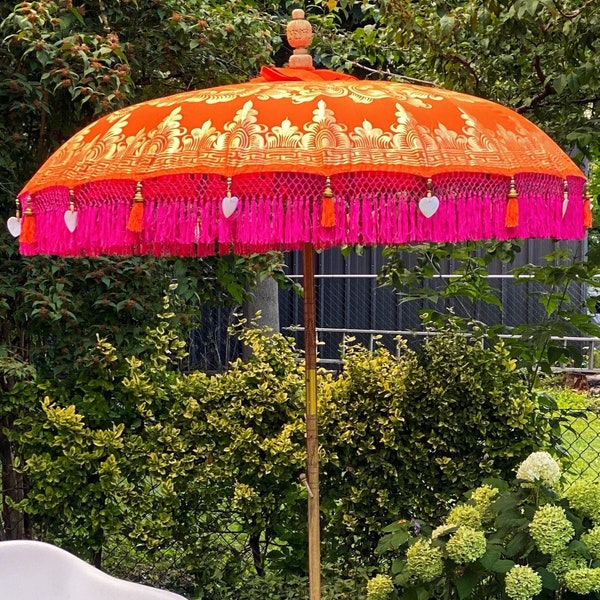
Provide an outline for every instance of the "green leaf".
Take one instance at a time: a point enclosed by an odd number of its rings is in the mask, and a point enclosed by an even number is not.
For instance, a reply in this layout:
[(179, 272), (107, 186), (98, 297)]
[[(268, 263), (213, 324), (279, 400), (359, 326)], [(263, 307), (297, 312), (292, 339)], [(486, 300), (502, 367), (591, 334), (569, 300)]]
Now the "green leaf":
[(528, 521), (521, 513), (521, 512), (515, 509), (510, 509), (508, 510), (504, 510), (498, 514), (498, 516), (496, 519), (496, 527), (501, 528), (506, 527), (517, 528), (523, 525), (526, 525)]
[(391, 571), (392, 575), (398, 575), (402, 573), (403, 572), (406, 565), (406, 560), (402, 559), (396, 559), (392, 564)]
[(517, 556), (521, 556), (525, 555), (526, 551), (531, 544), (531, 540), (528, 534), (523, 531), (518, 531), (515, 535), (506, 545), (506, 555), (510, 557)]
[(502, 513), (508, 511), (515, 511), (520, 503), (521, 499), (521, 495), (517, 492), (509, 492), (501, 495), (498, 499), (493, 502), (492, 507), (494, 511), (498, 513)]
[(544, 568), (539, 568), (535, 571), (540, 575), (542, 582), (543, 588), (551, 591), (555, 591), (560, 589), (560, 584), (555, 574), (551, 572)]
[(507, 559), (500, 559), (495, 561), (494, 561), (490, 567), (490, 570), (496, 573), (506, 573), (515, 566), (515, 562)]
[(470, 597), (474, 589), (480, 580), (482, 574), (481, 570), (477, 569), (476, 566), (470, 565), (465, 571), (463, 575), (454, 582), (460, 599), (462, 600)]
[(502, 547), (494, 545), (488, 545), (486, 552), (479, 560), (480, 564), (487, 570), (492, 570), (492, 566), (495, 562), (499, 560), (502, 552)]
[(403, 545), (407, 543), (411, 538), (410, 534), (406, 531), (399, 531), (391, 535), (390, 541), (390, 545), (394, 548), (398, 548)]
[(498, 489), (501, 493), (507, 490), (509, 486), (505, 480), (494, 477), (484, 477), (481, 481), (482, 485), (487, 485), (494, 488)]

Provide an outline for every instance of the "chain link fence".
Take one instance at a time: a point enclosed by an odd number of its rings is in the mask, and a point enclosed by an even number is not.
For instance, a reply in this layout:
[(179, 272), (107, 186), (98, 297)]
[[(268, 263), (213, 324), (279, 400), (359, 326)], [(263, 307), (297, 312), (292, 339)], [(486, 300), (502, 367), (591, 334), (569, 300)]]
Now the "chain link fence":
[[(351, 254), (345, 258), (337, 248), (318, 253), (316, 264), (316, 321), (319, 340), (319, 359), (322, 364), (339, 364), (340, 352), (349, 337), (353, 337), (357, 343), (371, 348), (377, 336), (388, 349), (394, 350), (394, 336), (403, 335), (413, 347), (426, 335), (420, 319), (422, 309), (450, 310), (461, 317), (480, 321), (488, 325), (503, 325), (509, 327), (543, 322), (546, 312), (539, 300), (548, 295), (548, 289), (537, 283), (521, 278), (517, 283), (510, 272), (516, 267), (543, 262), (543, 257), (558, 248), (570, 250), (575, 258), (583, 256), (585, 249), (581, 242), (555, 242), (548, 240), (530, 240), (524, 242), (521, 251), (510, 264), (494, 262), (488, 266), (487, 281), (502, 306), (456, 298), (435, 304), (428, 300), (404, 301), (392, 287), (379, 285), (378, 276), (386, 261), (380, 248), (365, 248), (361, 254)], [(228, 363), (239, 356), (241, 349), (234, 339), (227, 335), (227, 327), (236, 322), (241, 306), (204, 310), (198, 329), (192, 333), (189, 343), (189, 358), (183, 368), (217, 371), (227, 367)], [(282, 332), (294, 337), (299, 347), (303, 347), (302, 332), (303, 314), (302, 297), (291, 287), (279, 292), (279, 319)], [(582, 337), (574, 331), (572, 336), (562, 338), (563, 343), (575, 346), (587, 357), (586, 369), (594, 368), (595, 363), (593, 355), (600, 340), (592, 337)], [(285, 254), (288, 278), (302, 286), (302, 260), (299, 252)], [(571, 284), (568, 290), (571, 306), (585, 313), (589, 290), (584, 286)], [(433, 290), (439, 290), (447, 285), (457, 265), (456, 261), (446, 261), (442, 266), (443, 274), (423, 284)], [(405, 253), (404, 262), (410, 268), (417, 260), (411, 253)]]
[(567, 478), (573, 480), (581, 477), (591, 480), (596, 480), (600, 475), (600, 415), (596, 406), (580, 411), (568, 411), (562, 416), (566, 419), (563, 424), (562, 443), (564, 450), (568, 453), (566, 458), (568, 465)]
[[(242, 580), (244, 574), (253, 572), (254, 558), (249, 536), (243, 529), (244, 516), (224, 501), (220, 507), (211, 506), (203, 510), (189, 511), (185, 516), (185, 529), (175, 527), (168, 539), (144, 540), (128, 534), (132, 524), (128, 514), (127, 499), (123, 498), (123, 513), (122, 526), (101, 532), (101, 544), (98, 548), (98, 531), (91, 531), (71, 518), (42, 515), (29, 515), (14, 509), (11, 519), (14, 525), (23, 530), (18, 539), (33, 539), (50, 543), (69, 551), (112, 576), (151, 586), (170, 590), (191, 598), (198, 598), (198, 586), (212, 589), (231, 580)], [(154, 518), (158, 515), (140, 515), (136, 513), (137, 519)], [(161, 495), (157, 487), (148, 491), (150, 495)], [(97, 510), (102, 510), (103, 500), (98, 497)], [(0, 598), (2, 598), (2, 586), (0, 581)]]
[[(371, 350), (376, 340), (390, 350), (394, 350), (396, 336), (403, 336), (413, 348), (425, 337), (431, 334), (423, 329), (419, 314), (422, 309), (451, 310), (458, 316), (483, 322), (489, 325), (502, 325), (513, 327), (526, 323), (542, 323), (546, 313), (538, 298), (548, 292), (543, 286), (533, 282), (516, 282), (513, 276), (504, 274), (486, 276), (488, 281), (503, 306), (503, 310), (493, 304), (455, 300), (434, 304), (427, 300), (412, 300), (404, 303), (401, 298), (391, 287), (378, 285), (377, 276), (372, 274), (321, 274), (316, 276), (317, 318), (317, 329), (319, 345), (319, 359), (322, 364), (339, 364), (342, 351), (349, 339)], [(280, 297), (282, 326), (286, 332), (294, 336), (298, 345), (302, 346), (302, 303), (300, 297), (289, 297), (292, 292), (288, 291)], [(599, 342), (598, 338), (573, 335), (553, 339), (577, 347), (586, 358), (584, 369), (594, 370), (594, 353)], [(573, 305), (585, 311), (586, 291), (585, 287), (572, 284), (568, 292)], [(429, 284), (433, 287), (443, 287), (450, 276), (442, 276)], [(300, 282), (302, 276), (292, 276)]]
[[(393, 351), (395, 347), (395, 338), (400, 335), (414, 348), (426, 337), (431, 334), (423, 329), (419, 314), (422, 309), (451, 310), (459, 316), (480, 321), (489, 325), (502, 325), (513, 327), (525, 323), (541, 322), (546, 314), (538, 298), (548, 292), (542, 286), (533, 282), (515, 282), (513, 276), (505, 274), (489, 275), (487, 279), (503, 306), (503, 310), (492, 304), (454, 300), (443, 306), (424, 301), (404, 301), (390, 286), (380, 286), (375, 274), (316, 274), (317, 328), (320, 365), (339, 366), (343, 349), (350, 339), (367, 348), (373, 348), (376, 341)], [(241, 306), (203, 310), (200, 326), (191, 333), (188, 343), (189, 356), (181, 368), (186, 371), (200, 369), (210, 372), (225, 370), (230, 361), (240, 356), (241, 348), (236, 339), (226, 332), (239, 319)], [(302, 298), (292, 288), (279, 292), (281, 330), (294, 339), (298, 347), (303, 348), (303, 329)], [(587, 360), (580, 366), (583, 370), (599, 372), (597, 352), (600, 348), (600, 339), (588, 336), (572, 335), (553, 339), (577, 348)], [(588, 292), (584, 287), (571, 284), (569, 294), (572, 304), (584, 311)], [(430, 285), (444, 286), (448, 276), (444, 276)], [(290, 279), (302, 284), (302, 275), (291, 275)]]

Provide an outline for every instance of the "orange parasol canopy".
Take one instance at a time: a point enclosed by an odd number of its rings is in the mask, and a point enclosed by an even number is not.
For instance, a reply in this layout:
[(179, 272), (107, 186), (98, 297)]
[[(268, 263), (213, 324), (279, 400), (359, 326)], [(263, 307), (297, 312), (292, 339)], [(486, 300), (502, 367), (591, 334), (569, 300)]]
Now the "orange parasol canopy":
[[(434, 242), (516, 237), (581, 238), (589, 221), (584, 204), (584, 175), (566, 154), (540, 129), (512, 110), (486, 100), (443, 89), (382, 81), (363, 81), (327, 70), (267, 68), (251, 82), (183, 93), (123, 108), (87, 126), (54, 153), (23, 189), (18, 198), (35, 224), (36, 235), (21, 235), (21, 252), (55, 254), (142, 253), (196, 255), (213, 254), (215, 246), (241, 253), (298, 248), (308, 241), (319, 248), (340, 244)], [(132, 205), (137, 208), (133, 226), (130, 218)]]

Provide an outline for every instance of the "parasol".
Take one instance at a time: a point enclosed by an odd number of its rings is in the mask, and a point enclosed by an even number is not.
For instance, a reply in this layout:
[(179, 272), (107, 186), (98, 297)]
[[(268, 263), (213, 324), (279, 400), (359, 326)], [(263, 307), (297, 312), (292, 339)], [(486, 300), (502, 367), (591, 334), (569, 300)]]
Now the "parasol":
[(314, 250), (345, 244), (396, 244), (518, 238), (582, 238), (591, 223), (590, 201), (582, 172), (546, 134), (517, 113), (492, 102), (439, 88), (378, 81), (362, 81), (347, 75), (313, 68), (306, 49), (312, 34), (302, 11), (294, 11), (287, 33), (294, 52), (288, 69), (264, 67), (259, 77), (249, 82), (178, 94), (133, 105), (109, 114), (80, 131), (53, 154), (18, 195), (17, 214), (8, 220), (9, 230), (20, 237), (21, 253), (66, 255), (135, 254), (203, 256), (217, 252), (246, 254), (275, 250), (303, 250), (306, 390), (307, 462), (310, 599), (320, 599), (319, 504), (314, 280)]

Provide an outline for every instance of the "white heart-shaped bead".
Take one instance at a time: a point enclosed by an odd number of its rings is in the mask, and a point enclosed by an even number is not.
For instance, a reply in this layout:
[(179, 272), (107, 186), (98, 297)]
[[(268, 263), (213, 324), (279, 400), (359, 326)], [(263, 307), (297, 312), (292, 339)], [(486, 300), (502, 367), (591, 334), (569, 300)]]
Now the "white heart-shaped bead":
[(434, 215), (437, 211), (440, 203), (438, 198), (435, 196), (427, 196), (420, 199), (418, 205), (421, 212), (427, 219)]
[(226, 196), (222, 202), (222, 210), (225, 217), (228, 218), (234, 213), (238, 205), (239, 199), (235, 196)]
[(78, 217), (78, 212), (76, 211), (67, 210), (64, 215), (64, 220), (67, 228), (72, 234), (77, 227)]
[(22, 219), (14, 216), (7, 219), (7, 226), (8, 230), (12, 236), (16, 238), (20, 236), (22, 227)]

